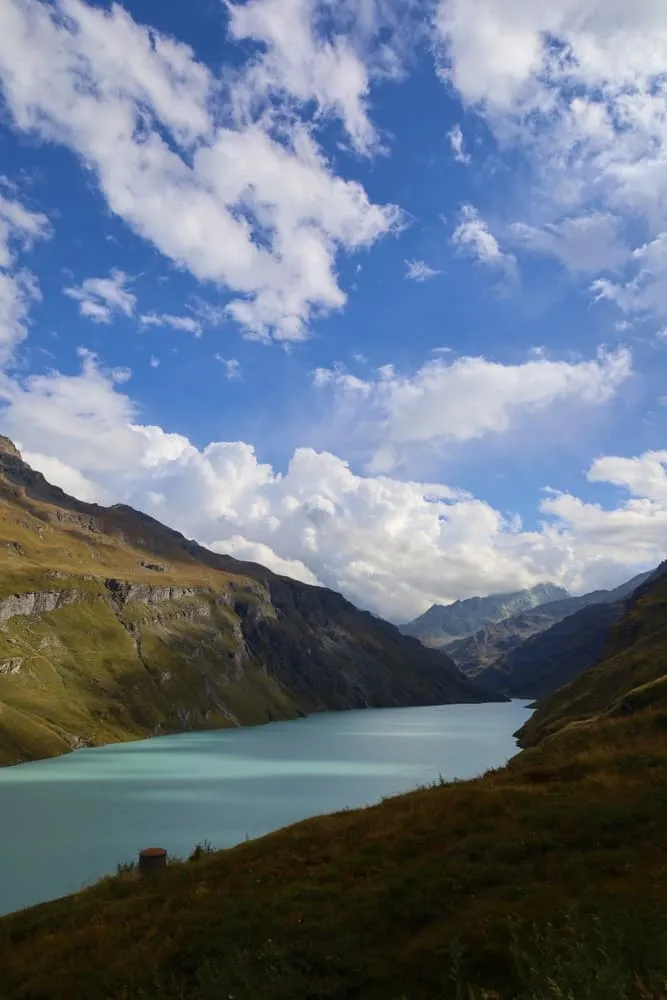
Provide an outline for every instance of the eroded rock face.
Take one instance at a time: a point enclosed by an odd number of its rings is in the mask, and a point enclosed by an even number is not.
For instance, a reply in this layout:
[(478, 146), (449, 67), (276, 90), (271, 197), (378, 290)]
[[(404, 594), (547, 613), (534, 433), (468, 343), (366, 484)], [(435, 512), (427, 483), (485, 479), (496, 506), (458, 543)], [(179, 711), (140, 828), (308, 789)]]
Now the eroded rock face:
[(18, 657), (0, 662), (0, 675), (9, 676), (16, 676), (21, 673), (24, 660)]
[(76, 602), (80, 599), (80, 594), (75, 590), (57, 590), (59, 591), (36, 592), (30, 592), (12, 595), (0, 601), (0, 624), (18, 615), (29, 615), (50, 612)]
[(122, 607), (126, 604), (135, 603), (156, 604), (168, 601), (177, 601), (185, 598), (197, 596), (203, 593), (202, 588), (193, 588), (173, 586), (157, 587), (146, 584), (133, 584), (110, 578), (104, 581), (107, 590), (114, 603)]

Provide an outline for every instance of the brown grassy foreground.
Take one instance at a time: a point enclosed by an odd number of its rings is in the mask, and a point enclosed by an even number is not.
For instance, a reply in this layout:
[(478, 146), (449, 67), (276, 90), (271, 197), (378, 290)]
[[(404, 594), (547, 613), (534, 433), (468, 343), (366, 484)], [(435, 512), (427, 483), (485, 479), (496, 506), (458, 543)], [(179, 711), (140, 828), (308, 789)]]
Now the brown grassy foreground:
[(433, 1000), (489, 996), (527, 1000), (666, 1000), (667, 970), (667, 714), (649, 710), (635, 717), (607, 719), (581, 731), (573, 730), (519, 756), (509, 766), (474, 781), (438, 786), (389, 800), (373, 808), (314, 819), (227, 851), (206, 852), (143, 883), (127, 873), (106, 879), (86, 892), (0, 919), (0, 996), (5, 1000), (227, 1000), (305, 1000), (311, 998), (382, 1000)]

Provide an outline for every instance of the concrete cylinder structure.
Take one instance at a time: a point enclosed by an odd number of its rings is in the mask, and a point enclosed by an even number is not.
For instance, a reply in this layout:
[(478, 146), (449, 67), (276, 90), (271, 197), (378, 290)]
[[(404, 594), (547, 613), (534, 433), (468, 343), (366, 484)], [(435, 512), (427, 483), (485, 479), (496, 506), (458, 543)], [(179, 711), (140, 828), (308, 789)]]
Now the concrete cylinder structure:
[(140, 851), (139, 855), (138, 872), (140, 876), (149, 876), (165, 868), (167, 863), (167, 852), (165, 848), (151, 847)]

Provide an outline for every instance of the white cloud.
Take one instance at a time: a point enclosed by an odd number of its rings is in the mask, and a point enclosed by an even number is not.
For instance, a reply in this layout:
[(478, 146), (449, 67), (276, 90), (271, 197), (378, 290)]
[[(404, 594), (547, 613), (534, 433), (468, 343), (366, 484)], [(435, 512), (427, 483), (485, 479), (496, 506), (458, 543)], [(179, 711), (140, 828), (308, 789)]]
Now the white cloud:
[(214, 358), (225, 367), (225, 372), (227, 380), (239, 380), (241, 377), (241, 371), (240, 362), (235, 359), (225, 359), (217, 353)]
[[(233, 294), (227, 313), (255, 337), (297, 340), (304, 337), (313, 314), (342, 307), (346, 299), (335, 278), (336, 253), (367, 247), (395, 226), (400, 216), (396, 207), (372, 205), (360, 184), (337, 177), (320, 152), (307, 124), (295, 122), (290, 100), (289, 87), (300, 87), (300, 62), (295, 76), (285, 72), (271, 115), (227, 125), (237, 97), (253, 88), (252, 76), (258, 64), (232, 83), (214, 79), (187, 46), (138, 25), (118, 4), (107, 10), (72, 0), (5, 0), (0, 9), (0, 73), (6, 102), (16, 127), (66, 145), (91, 169), (111, 210), (167, 257), (202, 281), (212, 281)], [(259, 17), (247, 30), (260, 32), (260, 14), (269, 8), (261, 1), (232, 11), (232, 20), (241, 34), (243, 18)], [(322, 99), (331, 103), (339, 83), (332, 79)], [(334, 104), (350, 123), (352, 105)], [(363, 120), (357, 120), (355, 136), (363, 137)]]
[(449, 360), (445, 357), (432, 360), (412, 375), (400, 376), (390, 365), (380, 368), (374, 381), (361, 379), (346, 372), (344, 368), (318, 369), (315, 374), (315, 385), (333, 390), (337, 407), (348, 430), (354, 428), (357, 442), (362, 440), (371, 454), (371, 470), (386, 472), (409, 461), (418, 448), (439, 449), (448, 444), (465, 442), (508, 431), (523, 419), (558, 404), (595, 406), (608, 402), (631, 373), (631, 356), (623, 349), (612, 353), (601, 352), (595, 360), (574, 362), (554, 361), (540, 357), (520, 364), (504, 365), (478, 356)]
[(411, 280), (421, 283), (440, 274), (441, 272), (431, 267), (421, 260), (406, 260), (405, 263), (407, 267), (406, 273), (406, 277)]
[(163, 314), (149, 313), (140, 316), (140, 324), (144, 327), (162, 327), (167, 326), (180, 331), (191, 333), (198, 337), (202, 336), (202, 324), (198, 321), (191, 317), (168, 314)]
[[(567, 266), (590, 271), (621, 267), (624, 261), (618, 238), (604, 248), (605, 226), (612, 237), (613, 216), (629, 223), (628, 232), (646, 232), (649, 242), (638, 248), (622, 281), (600, 283), (595, 290), (625, 310), (665, 310), (663, 263), (649, 262), (667, 238), (667, 190), (664, 183), (667, 149), (667, 6), (659, 0), (640, 0), (635, 5), (610, 0), (439, 0), (436, 22), (440, 72), (457, 89), (463, 101), (482, 115), (504, 147), (510, 142), (522, 154), (520, 183), (529, 189), (533, 209), (556, 223), (557, 229), (523, 230), (534, 250), (558, 255)], [(562, 229), (564, 217), (570, 220), (568, 233)]]
[[(548, 578), (580, 590), (620, 580), (641, 565), (656, 563), (664, 552), (667, 523), (667, 453), (654, 453), (634, 459), (600, 458), (588, 475), (593, 482), (613, 482), (632, 495), (609, 510), (554, 492), (542, 502), (544, 522), (534, 531), (525, 531), (515, 517), (504, 515), (483, 501), (442, 484), (398, 480), (385, 475), (357, 476), (342, 459), (306, 448), (296, 449), (284, 474), (259, 461), (252, 447), (242, 442), (216, 442), (199, 451), (183, 436), (138, 423), (138, 410), (111, 373), (102, 371), (91, 355), (83, 354), (81, 374), (32, 376), (21, 383), (5, 379), (1, 391), (6, 405), (0, 413), (1, 430), (20, 442), (33, 463), (58, 484), (88, 498), (127, 503), (145, 510), (201, 542), (244, 559), (256, 560), (277, 570), (341, 590), (360, 605), (397, 619), (412, 617), (433, 602), (513, 589)], [(609, 391), (599, 386), (593, 395)]]
[(159, 367), (160, 363), (160, 359), (156, 356), (152, 354), (149, 360), (149, 364), (151, 368), (155, 368)]
[(597, 300), (604, 299), (614, 302), (624, 313), (642, 313), (667, 315), (667, 231), (652, 241), (634, 250), (632, 255), (633, 261), (636, 265), (636, 275), (628, 282), (616, 282), (606, 279), (597, 279), (592, 286), (592, 290)]
[(39, 470), (52, 484), (57, 485), (66, 492), (86, 502), (104, 503), (109, 498), (99, 485), (94, 483), (68, 464), (54, 457), (23, 450), (22, 443), (18, 440), (17, 445), (22, 452), (22, 457), (31, 467)]
[(9, 270), (14, 262), (16, 245), (22, 250), (29, 250), (36, 240), (51, 237), (51, 228), (48, 218), (42, 213), (32, 212), (17, 200), (4, 196), (0, 191), (0, 268)]
[(127, 289), (128, 276), (121, 270), (113, 269), (108, 278), (89, 278), (84, 280), (81, 285), (63, 288), (64, 294), (79, 303), (79, 313), (97, 323), (109, 324), (117, 313), (129, 317), (133, 315), (136, 304), (136, 296)]
[(538, 254), (555, 257), (571, 272), (597, 272), (617, 269), (629, 258), (629, 252), (622, 242), (619, 232), (620, 219), (609, 213), (591, 212), (590, 214), (565, 219), (537, 228), (524, 223), (515, 223), (510, 228), (510, 236), (524, 249)]
[(26, 337), (28, 315), (31, 304), (41, 297), (37, 281), (31, 272), (17, 265), (18, 254), (31, 248), (36, 240), (51, 237), (51, 226), (45, 214), (32, 212), (17, 200), (7, 197), (0, 192), (0, 363), (5, 364), (11, 356), (16, 346)]
[(464, 143), (464, 136), (460, 124), (456, 123), (453, 128), (447, 133), (454, 156), (455, 161), (465, 165), (469, 164), (471, 159), (470, 155), (465, 152)]
[(303, 102), (314, 101), (322, 114), (333, 114), (340, 118), (356, 148), (367, 153), (377, 146), (377, 136), (368, 116), (367, 105), (369, 78), (365, 63), (353, 49), (348, 38), (341, 34), (329, 39), (319, 36), (314, 22), (318, 13), (316, 0), (249, 0), (249, 2), (228, 4), (231, 36), (237, 40), (252, 40), (261, 44), (263, 52), (244, 72), (242, 86), (235, 95), (240, 105), (239, 111), (246, 114), (254, 105), (281, 90)]
[(490, 232), (486, 223), (480, 216), (478, 210), (470, 204), (465, 204), (461, 207), (460, 220), (452, 236), (452, 242), (458, 248), (460, 252), (469, 256), (477, 262), (504, 272), (508, 278), (513, 279), (517, 276), (516, 259), (510, 254), (504, 253), (494, 235)]
[(279, 556), (266, 544), (259, 542), (253, 542), (240, 536), (236, 535), (219, 542), (213, 542), (209, 547), (214, 551), (229, 555), (243, 561), (257, 563), (268, 568), (277, 574), (287, 576), (311, 585), (321, 585), (317, 578), (304, 563), (294, 559), (283, 558)]

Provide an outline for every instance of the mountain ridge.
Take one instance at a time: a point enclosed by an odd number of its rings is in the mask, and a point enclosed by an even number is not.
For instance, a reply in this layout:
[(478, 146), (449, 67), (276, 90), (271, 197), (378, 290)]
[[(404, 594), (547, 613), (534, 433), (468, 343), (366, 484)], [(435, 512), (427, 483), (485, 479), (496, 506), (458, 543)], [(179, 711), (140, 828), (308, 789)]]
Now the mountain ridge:
[(450, 643), (475, 633), (486, 624), (496, 623), (510, 616), (555, 600), (569, 598), (569, 593), (563, 588), (551, 583), (542, 583), (530, 588), (518, 591), (489, 595), (485, 597), (474, 597), (444, 605), (435, 604), (421, 615), (399, 627), (404, 634), (414, 636), (431, 648), (444, 648)]
[[(450, 644), (446, 648), (447, 653), (466, 675), (482, 679), (496, 691), (501, 678), (511, 679), (515, 666), (524, 662), (528, 656), (528, 643), (532, 653), (548, 646), (548, 639), (543, 644), (537, 641), (537, 637), (549, 632), (553, 635), (562, 634), (562, 630), (551, 631), (560, 622), (575, 615), (588, 606), (600, 604), (610, 605), (623, 600), (652, 575), (650, 571), (636, 576), (611, 590), (597, 590), (586, 594), (548, 603), (498, 622), (487, 625), (474, 635)], [(512, 689), (515, 697), (539, 697), (548, 692), (540, 687), (526, 693), (525, 684), (521, 691)], [(597, 617), (592, 612), (588, 621), (603, 621), (605, 613), (601, 612)], [(524, 672), (523, 682), (529, 679), (529, 673)], [(564, 680), (570, 680), (572, 676), (566, 676)], [(586, 620), (586, 616), (582, 616), (581, 621)]]
[(60, 753), (81, 746), (184, 730), (264, 722), (322, 710), (498, 700), (460, 672), (449, 659), (402, 635), (396, 627), (352, 606), (341, 594), (276, 575), (262, 566), (212, 552), (146, 514), (124, 505), (105, 507), (73, 499), (26, 464), (11, 441), (0, 441), (0, 764)]
[(661, 564), (621, 605), (617, 620), (605, 636), (603, 651), (596, 661), (569, 683), (559, 688), (537, 704), (535, 713), (517, 734), (521, 747), (531, 747), (557, 736), (585, 729), (601, 719), (630, 716), (646, 711), (661, 712), (658, 721), (663, 727), (667, 720), (667, 592), (667, 561)]

